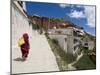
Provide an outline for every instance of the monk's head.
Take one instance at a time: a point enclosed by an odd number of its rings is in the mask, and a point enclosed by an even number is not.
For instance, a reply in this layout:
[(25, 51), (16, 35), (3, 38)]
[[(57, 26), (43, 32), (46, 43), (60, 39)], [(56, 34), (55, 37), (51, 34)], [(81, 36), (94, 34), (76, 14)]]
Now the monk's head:
[(29, 37), (27, 33), (24, 33), (23, 36), (23, 38), (27, 40)]

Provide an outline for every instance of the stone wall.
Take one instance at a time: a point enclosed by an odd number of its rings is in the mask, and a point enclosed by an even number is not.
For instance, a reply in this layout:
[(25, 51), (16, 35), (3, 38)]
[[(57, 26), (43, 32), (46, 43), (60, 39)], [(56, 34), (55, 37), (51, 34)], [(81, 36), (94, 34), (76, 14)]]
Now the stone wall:
[(31, 19), (35, 25), (36, 24), (37, 24), (41, 26), (46, 29), (51, 29), (55, 27), (58, 28), (64, 28), (65, 25), (69, 25), (69, 22), (66, 20), (62, 21), (64, 20), (60, 20), (56, 18), (53, 18), (43, 17), (36, 15), (32, 15), (34, 16), (28, 16), (30, 20)]

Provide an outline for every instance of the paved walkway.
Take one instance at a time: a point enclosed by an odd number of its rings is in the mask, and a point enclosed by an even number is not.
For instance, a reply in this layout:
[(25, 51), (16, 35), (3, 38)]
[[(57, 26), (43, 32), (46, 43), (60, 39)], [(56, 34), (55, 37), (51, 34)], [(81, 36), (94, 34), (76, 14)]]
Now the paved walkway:
[(33, 33), (33, 37), (31, 37), (30, 42), (31, 46), (29, 47), (31, 48), (30, 51), (29, 56), (27, 60), (23, 62), (21, 61), (16, 60), (18, 61), (15, 60), (18, 59), (22, 56), (21, 55), (19, 47), (12, 48), (12, 72), (13, 74), (18, 73), (25, 73), (34, 72), (38, 72), (53, 71), (59, 71), (58, 67), (54, 54), (53, 54), (51, 49), (49, 45), (45, 36), (43, 35), (39, 35), (38, 33), (34, 32)]

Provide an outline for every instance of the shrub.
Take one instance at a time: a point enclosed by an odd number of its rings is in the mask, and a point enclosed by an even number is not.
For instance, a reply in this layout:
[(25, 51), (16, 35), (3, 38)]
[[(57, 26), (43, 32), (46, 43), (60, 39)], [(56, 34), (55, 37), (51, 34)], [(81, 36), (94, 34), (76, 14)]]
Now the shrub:
[(39, 25), (35, 24), (32, 24), (32, 29), (36, 30), (40, 29)]
[(47, 38), (48, 40), (49, 38), (48, 33), (45, 33), (45, 35)]
[(83, 56), (78, 62), (73, 65), (75, 67), (79, 70), (94, 69), (96, 68), (96, 66), (93, 62), (88, 55), (83, 55)]
[(58, 45), (58, 40), (54, 39), (51, 39), (51, 40), (54, 44)]

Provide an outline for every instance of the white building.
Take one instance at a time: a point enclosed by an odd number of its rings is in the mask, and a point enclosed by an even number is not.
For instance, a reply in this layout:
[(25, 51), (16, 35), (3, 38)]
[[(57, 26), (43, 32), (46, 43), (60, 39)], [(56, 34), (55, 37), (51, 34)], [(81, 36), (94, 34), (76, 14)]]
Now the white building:
[(83, 29), (80, 29), (76, 27), (67, 27), (69, 28), (59, 29), (50, 29), (48, 30), (49, 36), (51, 39), (57, 39), (60, 46), (66, 53), (74, 54), (72, 55), (77, 56), (80, 52), (79, 43), (80, 45), (81, 40), (81, 36), (85, 35), (84, 34), (84, 33)]

